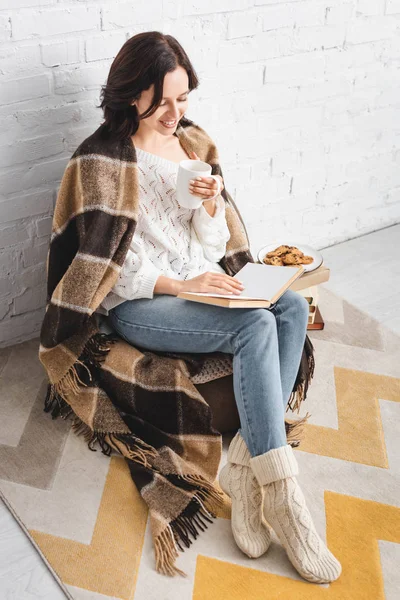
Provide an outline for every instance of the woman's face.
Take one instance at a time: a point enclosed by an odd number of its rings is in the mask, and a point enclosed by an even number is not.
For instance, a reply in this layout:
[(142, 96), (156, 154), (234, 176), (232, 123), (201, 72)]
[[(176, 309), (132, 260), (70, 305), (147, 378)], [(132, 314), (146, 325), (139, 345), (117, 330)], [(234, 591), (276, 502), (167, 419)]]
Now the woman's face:
[[(167, 73), (164, 79), (163, 86), (163, 98), (160, 105), (153, 115), (139, 121), (139, 133), (144, 136), (155, 131), (165, 136), (171, 136), (176, 130), (177, 125), (187, 109), (188, 103), (189, 84), (187, 72), (183, 67), (180, 66), (172, 72)], [(147, 90), (142, 91), (140, 98), (131, 103), (137, 105), (138, 114), (143, 114), (150, 105), (153, 98), (154, 90), (154, 84)]]

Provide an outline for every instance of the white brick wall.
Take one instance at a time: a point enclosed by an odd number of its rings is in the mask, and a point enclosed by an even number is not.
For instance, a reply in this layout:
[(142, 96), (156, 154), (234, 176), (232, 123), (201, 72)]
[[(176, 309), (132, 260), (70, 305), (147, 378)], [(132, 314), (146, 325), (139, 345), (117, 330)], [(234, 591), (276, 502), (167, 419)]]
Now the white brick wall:
[(235, 198), (246, 222), (254, 255), (262, 245), (284, 235), (291, 241), (307, 243), (319, 249), (395, 223), (400, 220), (400, 66), (400, 0), (136, 0), (0, 0), (0, 119), (3, 127), (0, 143), (0, 348), (38, 336), (45, 309), (46, 261), (55, 200), (64, 169), (74, 149), (102, 122), (102, 110), (95, 108), (112, 60), (126, 39), (142, 31), (159, 30), (176, 36), (188, 53), (200, 77), (200, 88), (191, 95), (188, 116), (205, 128), (218, 144), (227, 189)]

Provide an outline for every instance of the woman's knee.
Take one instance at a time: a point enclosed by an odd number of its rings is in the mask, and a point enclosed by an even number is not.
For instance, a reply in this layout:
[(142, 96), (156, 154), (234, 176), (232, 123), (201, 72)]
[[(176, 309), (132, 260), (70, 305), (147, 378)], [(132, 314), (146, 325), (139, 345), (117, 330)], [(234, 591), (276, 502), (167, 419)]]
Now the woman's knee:
[(238, 329), (252, 329), (254, 333), (261, 332), (259, 333), (265, 332), (266, 329), (271, 328), (276, 329), (276, 321), (275, 317), (270, 310), (259, 308), (254, 308), (252, 309), (234, 309), (241, 313), (238, 325)]
[(282, 308), (289, 309), (299, 314), (308, 320), (309, 308), (309, 304), (305, 297), (295, 291), (289, 289), (282, 295), (278, 302)]

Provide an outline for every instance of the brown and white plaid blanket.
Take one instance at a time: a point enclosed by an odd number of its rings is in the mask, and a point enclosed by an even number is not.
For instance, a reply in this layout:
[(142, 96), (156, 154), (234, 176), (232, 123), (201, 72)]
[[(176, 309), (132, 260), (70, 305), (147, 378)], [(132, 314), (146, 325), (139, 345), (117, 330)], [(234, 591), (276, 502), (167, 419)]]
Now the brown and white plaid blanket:
[[(47, 263), (47, 290), (46, 311), (40, 333), (39, 358), (45, 369), (49, 380), (44, 410), (55, 418), (73, 416), (72, 427), (77, 434), (83, 433), (90, 449), (98, 442), (102, 452), (109, 456), (113, 450), (125, 457), (133, 480), (149, 508), (157, 571), (169, 575), (186, 574), (174, 565), (180, 548), (190, 544), (215, 516), (215, 509), (223, 503), (223, 495), (215, 483), (222, 450), (221, 434), (211, 426), (211, 410), (190, 378), (200, 372), (207, 355), (161, 353), (133, 347), (114, 333), (106, 335), (100, 331), (97, 308), (115, 284), (136, 227), (139, 211), (139, 189), (136, 151), (130, 137), (122, 141), (106, 138), (102, 124), (96, 131), (82, 142), (69, 160), (62, 178), (55, 207)], [(245, 226), (229, 193), (224, 189), (221, 194), (226, 203), (226, 217), (231, 236), (220, 264), (229, 275), (235, 275), (248, 261), (253, 262)], [(212, 174), (222, 174), (215, 144), (203, 129), (185, 117), (180, 122), (176, 132), (182, 147), (188, 152), (193, 149), (201, 159), (212, 166)], [(313, 347), (307, 335), (297, 379), (291, 397), (290, 409), (294, 410), (305, 397), (314, 369)], [(286, 423), (290, 435), (292, 426)]]

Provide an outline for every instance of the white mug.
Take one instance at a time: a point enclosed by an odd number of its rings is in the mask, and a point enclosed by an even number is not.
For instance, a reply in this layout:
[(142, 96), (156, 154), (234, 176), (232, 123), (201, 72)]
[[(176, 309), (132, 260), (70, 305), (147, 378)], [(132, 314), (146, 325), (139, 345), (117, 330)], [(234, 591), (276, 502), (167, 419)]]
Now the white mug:
[(220, 194), (222, 186), (219, 178), (215, 175), (211, 175), (212, 167), (205, 161), (188, 159), (180, 161), (178, 170), (176, 186), (176, 194), (178, 203), (184, 208), (195, 209), (201, 206), (204, 200), (190, 193), (189, 186), (189, 181), (199, 176), (204, 177), (212, 177), (218, 182), (218, 189), (215, 195), (206, 199), (209, 200), (215, 198)]

